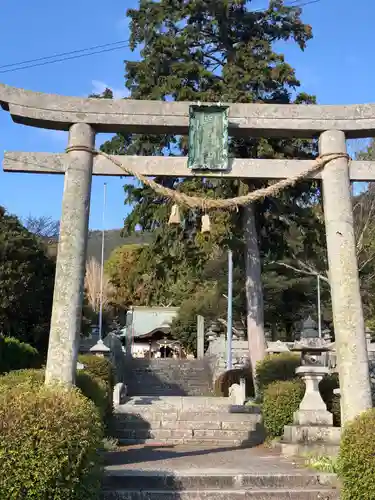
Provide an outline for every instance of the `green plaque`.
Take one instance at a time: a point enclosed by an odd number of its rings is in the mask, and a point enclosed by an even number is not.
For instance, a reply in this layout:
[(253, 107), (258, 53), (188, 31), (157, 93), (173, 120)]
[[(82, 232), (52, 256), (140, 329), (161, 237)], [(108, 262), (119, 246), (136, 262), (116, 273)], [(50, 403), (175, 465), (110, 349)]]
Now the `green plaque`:
[(228, 170), (228, 106), (210, 105), (191, 105), (189, 111), (189, 133), (188, 156), (188, 167), (193, 170)]

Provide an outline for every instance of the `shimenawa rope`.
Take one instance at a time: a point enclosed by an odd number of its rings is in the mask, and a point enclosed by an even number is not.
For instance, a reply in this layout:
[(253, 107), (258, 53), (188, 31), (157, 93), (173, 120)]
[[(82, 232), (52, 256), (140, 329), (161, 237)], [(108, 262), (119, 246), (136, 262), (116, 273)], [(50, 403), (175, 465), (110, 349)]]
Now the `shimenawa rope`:
[(84, 146), (69, 146), (65, 152), (83, 151), (102, 156), (106, 158), (126, 173), (137, 178), (140, 182), (154, 190), (157, 193), (173, 201), (178, 205), (190, 208), (200, 208), (205, 212), (215, 209), (238, 209), (238, 207), (246, 205), (267, 197), (275, 197), (284, 189), (293, 186), (299, 181), (307, 176), (315, 173), (322, 169), (331, 161), (342, 158), (350, 159), (349, 155), (345, 153), (335, 153), (322, 155), (315, 159), (314, 163), (307, 169), (289, 178), (283, 179), (269, 186), (252, 191), (244, 195), (232, 198), (222, 199), (214, 199), (205, 197), (193, 196), (168, 188), (157, 183), (153, 180), (129, 167), (124, 167), (121, 162), (104, 152)]

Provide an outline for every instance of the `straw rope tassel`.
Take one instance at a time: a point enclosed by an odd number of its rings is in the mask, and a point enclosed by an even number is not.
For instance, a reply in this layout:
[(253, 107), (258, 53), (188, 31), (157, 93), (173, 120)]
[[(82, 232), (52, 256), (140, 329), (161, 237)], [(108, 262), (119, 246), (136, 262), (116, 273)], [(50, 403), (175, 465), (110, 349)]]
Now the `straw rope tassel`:
[(211, 229), (210, 219), (208, 214), (207, 213), (202, 216), (201, 225), (201, 232), (204, 233), (209, 233)]
[(179, 225), (181, 222), (180, 212), (179, 207), (176, 203), (172, 206), (171, 213), (169, 219), (169, 225)]

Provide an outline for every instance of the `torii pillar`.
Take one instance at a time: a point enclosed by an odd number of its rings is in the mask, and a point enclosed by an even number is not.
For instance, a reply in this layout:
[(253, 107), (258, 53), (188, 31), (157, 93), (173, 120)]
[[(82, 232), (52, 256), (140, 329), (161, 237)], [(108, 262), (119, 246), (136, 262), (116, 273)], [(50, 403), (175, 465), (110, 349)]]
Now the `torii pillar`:
[[(322, 173), (323, 201), (326, 233), (330, 283), (339, 376), (341, 395), (341, 407), (344, 422), (350, 421), (363, 411), (371, 408), (372, 404), (367, 347), (356, 252), (348, 159), (342, 158), (331, 161)], [(346, 138), (344, 132), (336, 130), (330, 130), (320, 134), (319, 149), (321, 155), (333, 153), (346, 153)]]
[[(74, 385), (81, 326), (83, 296), (90, 202), (93, 161), (93, 153), (88, 151), (95, 145), (95, 133), (92, 127), (84, 122), (70, 126), (68, 147), (72, 150), (68, 153), (69, 159), (65, 175), (60, 232), (56, 265), (56, 272), (52, 314), (46, 370), (46, 384), (58, 383), (68, 386)], [(73, 149), (78, 146), (87, 147), (87, 151)]]

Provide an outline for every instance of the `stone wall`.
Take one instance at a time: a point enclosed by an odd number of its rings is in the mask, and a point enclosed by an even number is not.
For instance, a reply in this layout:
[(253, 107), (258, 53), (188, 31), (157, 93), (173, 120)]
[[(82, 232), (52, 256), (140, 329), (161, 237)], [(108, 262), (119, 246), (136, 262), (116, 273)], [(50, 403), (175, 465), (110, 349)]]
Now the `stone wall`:
[[(226, 336), (223, 334), (211, 340), (210, 340), (208, 348), (204, 356), (208, 359), (214, 381), (224, 372), (226, 371)], [(233, 368), (240, 368), (248, 364), (248, 342), (243, 340), (233, 339), (232, 342), (232, 356)]]

